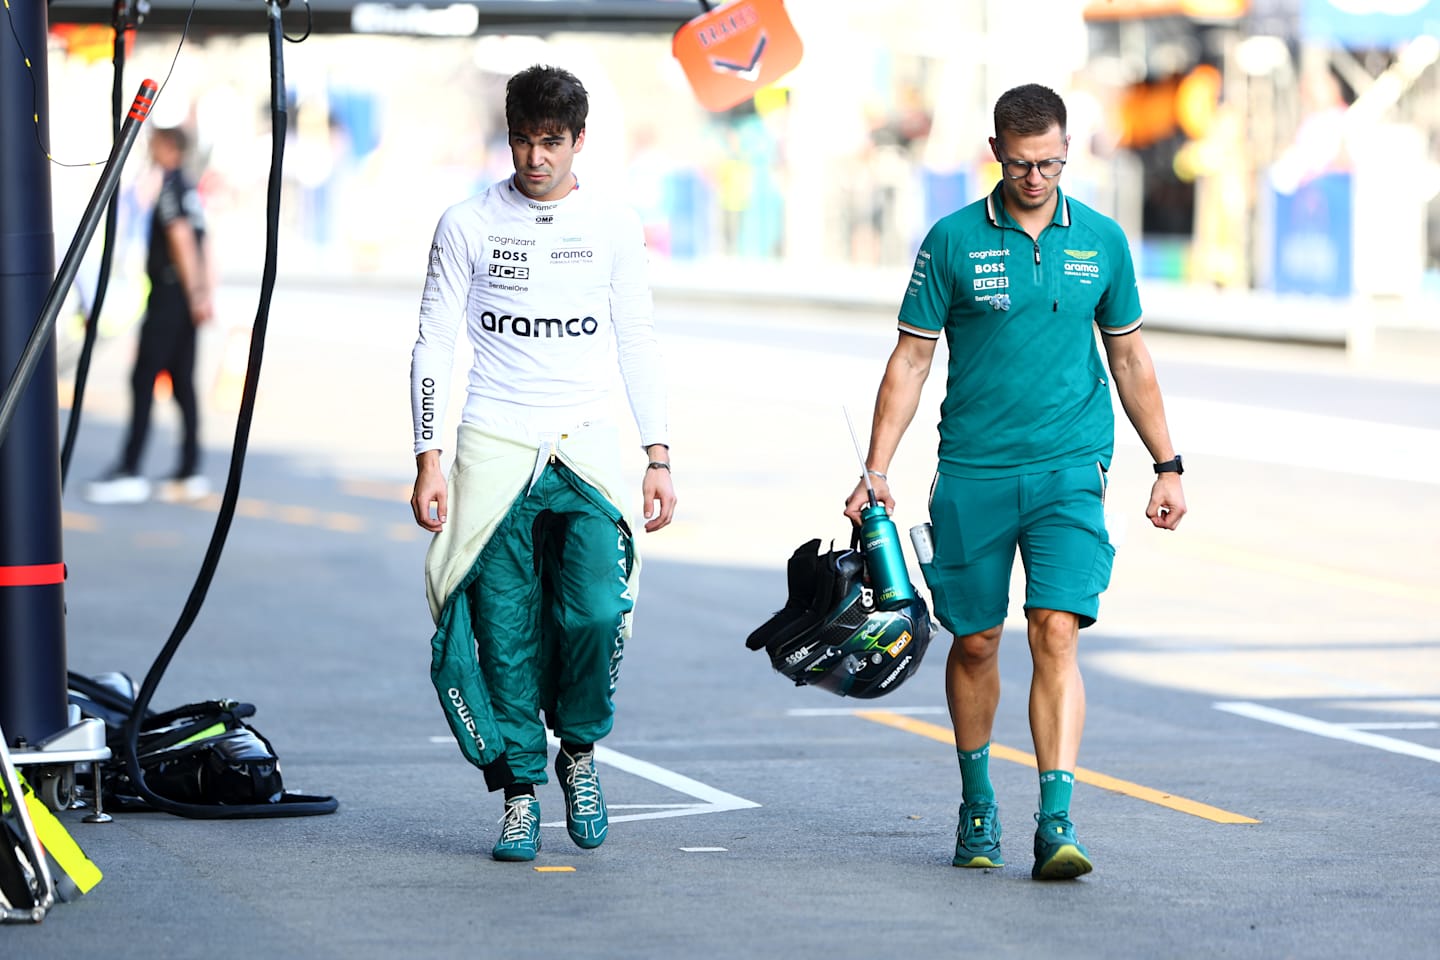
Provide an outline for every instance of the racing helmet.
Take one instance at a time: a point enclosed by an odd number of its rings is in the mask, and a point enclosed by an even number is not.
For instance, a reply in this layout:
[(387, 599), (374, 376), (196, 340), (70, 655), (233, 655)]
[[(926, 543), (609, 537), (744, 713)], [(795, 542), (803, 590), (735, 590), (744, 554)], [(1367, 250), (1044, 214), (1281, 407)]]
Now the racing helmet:
[(841, 696), (870, 699), (892, 692), (917, 670), (935, 630), (924, 600), (917, 598), (895, 609), (878, 609), (875, 594), (865, 577), (864, 553), (854, 548), (820, 552), (821, 541), (816, 538), (796, 549), (787, 566), (789, 594), (786, 605), (747, 637), (747, 648), (766, 651), (774, 668), (800, 686), (816, 686)]

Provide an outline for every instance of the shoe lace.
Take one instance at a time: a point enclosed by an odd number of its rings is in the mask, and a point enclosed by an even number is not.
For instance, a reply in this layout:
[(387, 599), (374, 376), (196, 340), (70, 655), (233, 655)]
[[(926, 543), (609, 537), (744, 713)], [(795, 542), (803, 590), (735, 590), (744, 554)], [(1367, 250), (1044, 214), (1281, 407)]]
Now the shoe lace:
[(1073, 825), (1068, 816), (1068, 810), (1049, 813), (1038, 813), (1034, 815), (1040, 831), (1046, 834), (1063, 834), (1073, 830)]
[(502, 823), (501, 841), (507, 843), (521, 842), (529, 838), (538, 819), (534, 809), (535, 805), (529, 798), (518, 798), (506, 802)]
[(997, 808), (992, 804), (979, 804), (966, 808), (961, 819), (961, 838), (967, 843), (976, 839), (989, 840), (993, 833), (993, 822)]
[(586, 752), (573, 759), (566, 776), (567, 795), (571, 802), (571, 812), (573, 816), (593, 816), (599, 812), (600, 800), (600, 788), (592, 752)]

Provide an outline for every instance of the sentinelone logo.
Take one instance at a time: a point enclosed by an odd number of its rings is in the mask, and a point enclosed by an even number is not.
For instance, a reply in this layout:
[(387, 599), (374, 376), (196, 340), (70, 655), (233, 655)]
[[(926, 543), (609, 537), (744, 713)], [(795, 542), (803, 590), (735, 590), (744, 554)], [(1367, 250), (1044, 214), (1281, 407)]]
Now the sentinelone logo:
[(563, 319), (557, 318), (529, 318), (521, 316), (498, 315), (486, 310), (481, 316), (481, 328), (490, 333), (530, 338), (574, 337), (595, 335), (598, 331), (598, 321), (593, 317)]

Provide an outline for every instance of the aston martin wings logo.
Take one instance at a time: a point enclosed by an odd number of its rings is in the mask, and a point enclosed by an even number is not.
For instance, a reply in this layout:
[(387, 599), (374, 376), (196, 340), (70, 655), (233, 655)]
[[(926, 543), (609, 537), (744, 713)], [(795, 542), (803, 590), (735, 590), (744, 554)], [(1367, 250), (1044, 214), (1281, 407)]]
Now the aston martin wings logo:
[(738, 63), (711, 56), (710, 62), (715, 71), (722, 72), (731, 71), (743, 80), (753, 82), (758, 79), (760, 72), (760, 63), (762, 55), (767, 45), (768, 38), (762, 31), (751, 55), (748, 63)]

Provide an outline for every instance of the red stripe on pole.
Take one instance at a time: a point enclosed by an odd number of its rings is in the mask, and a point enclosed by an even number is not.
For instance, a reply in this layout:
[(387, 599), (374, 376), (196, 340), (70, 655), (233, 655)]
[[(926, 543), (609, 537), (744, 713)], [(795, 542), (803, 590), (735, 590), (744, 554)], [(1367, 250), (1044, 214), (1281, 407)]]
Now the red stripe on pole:
[(0, 566), (0, 587), (33, 586), (58, 584), (64, 582), (65, 572), (63, 563), (20, 566)]

